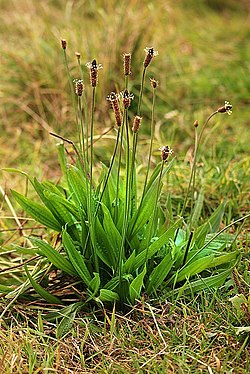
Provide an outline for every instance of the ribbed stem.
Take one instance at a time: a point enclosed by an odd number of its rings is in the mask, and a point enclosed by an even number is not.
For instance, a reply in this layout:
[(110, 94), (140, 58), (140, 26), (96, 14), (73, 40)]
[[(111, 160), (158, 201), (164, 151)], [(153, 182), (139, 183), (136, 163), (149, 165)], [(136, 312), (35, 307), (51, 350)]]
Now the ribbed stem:
[(153, 139), (154, 139), (155, 125), (154, 115), (155, 111), (155, 100), (156, 96), (155, 93), (156, 89), (154, 87), (153, 89), (152, 107), (151, 118), (151, 130), (150, 147), (149, 151), (148, 162), (147, 167), (146, 174), (143, 191), (140, 204), (140, 206), (142, 202), (145, 195), (146, 189), (147, 184), (148, 180), (149, 173), (151, 160), (152, 155)]
[(64, 49), (63, 48), (64, 63), (65, 65), (68, 78), (68, 80), (70, 87), (71, 96), (73, 104), (75, 115), (76, 124), (77, 128), (78, 139), (81, 149), (81, 144), (79, 127), (78, 116), (77, 106), (76, 104), (74, 88), (72, 77), (71, 77), (69, 68), (67, 58), (66, 50)]
[(153, 234), (154, 223), (155, 223), (157, 212), (157, 208), (160, 191), (160, 188), (163, 171), (164, 165), (165, 163), (163, 159), (162, 162), (160, 172), (158, 178), (158, 183), (157, 190), (156, 199), (153, 212), (152, 219), (150, 225), (148, 237), (147, 242), (145, 258), (144, 265), (146, 264), (148, 260), (148, 256), (149, 246), (150, 240)]
[(126, 133), (126, 144), (127, 142), (126, 149), (126, 178), (125, 195), (124, 214), (123, 218), (122, 235), (121, 245), (120, 247), (118, 259), (118, 272), (120, 279), (120, 285), (121, 283), (121, 267), (122, 259), (124, 255), (125, 248), (126, 236), (128, 220), (129, 197), (130, 193), (129, 192), (129, 177), (130, 165), (129, 161), (130, 157), (129, 152), (129, 141), (128, 120), (128, 109), (124, 108), (125, 123)]
[[(105, 190), (107, 186), (108, 180), (110, 176), (113, 167), (114, 161), (116, 156), (119, 143), (120, 133), (120, 129), (119, 127), (118, 132), (116, 142), (114, 150), (109, 167), (109, 169), (105, 179), (103, 188), (99, 199), (98, 204), (95, 211), (94, 216), (90, 225), (93, 225), (97, 216), (98, 212)], [(90, 231), (89, 231), (86, 238), (85, 243), (83, 254), (85, 253), (88, 243), (90, 235)]]
[[(190, 191), (192, 183), (194, 176), (195, 171), (196, 173), (196, 166), (198, 151), (201, 140), (201, 138), (206, 127), (209, 121), (214, 115), (218, 113), (218, 111), (215, 111), (210, 115), (204, 123), (201, 130), (197, 140), (197, 142), (194, 153), (194, 157), (192, 165), (190, 177), (188, 186), (182, 209), (181, 214), (182, 217), (184, 213), (186, 208), (187, 201)], [(193, 185), (193, 188), (195, 188), (195, 185)]]
[(125, 115), (123, 115), (122, 125), (121, 128), (121, 132), (120, 145), (118, 159), (118, 166), (116, 184), (116, 192), (115, 203), (114, 218), (114, 222), (117, 223), (118, 215), (118, 207), (120, 184), (120, 171), (121, 167), (122, 151), (123, 138), (124, 130)]
[[(89, 120), (87, 103), (87, 99), (85, 90), (83, 90), (83, 102), (84, 116), (85, 130), (86, 148), (85, 150), (86, 154), (86, 159), (88, 165), (88, 139), (89, 133), (88, 129), (89, 125)], [(84, 83), (84, 76), (82, 67), (80, 61), (80, 59), (78, 59), (78, 65), (81, 78)]]

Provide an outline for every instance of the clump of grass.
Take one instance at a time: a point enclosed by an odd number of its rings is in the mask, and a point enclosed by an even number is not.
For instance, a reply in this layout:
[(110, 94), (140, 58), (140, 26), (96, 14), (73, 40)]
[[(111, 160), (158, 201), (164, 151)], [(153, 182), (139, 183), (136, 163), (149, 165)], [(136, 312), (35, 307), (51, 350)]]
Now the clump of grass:
[[(8, 298), (21, 297), (31, 285), (39, 295), (48, 302), (54, 304), (67, 304), (63, 297), (58, 297), (46, 289), (46, 279), (51, 269), (56, 269), (71, 277), (77, 285), (74, 297), (61, 315), (64, 316), (60, 330), (63, 334), (74, 318), (77, 311), (89, 304), (107, 305), (111, 307), (115, 304), (122, 309), (135, 304), (144, 295), (148, 298), (155, 298), (161, 289), (165, 289), (167, 294), (178, 297), (182, 294), (195, 293), (207, 288), (216, 288), (224, 283), (239, 259), (235, 236), (224, 233), (232, 224), (219, 230), (225, 206), (224, 202), (199, 228), (197, 224), (201, 208), (201, 199), (197, 200), (190, 215), (185, 222), (183, 217), (173, 217), (170, 198), (167, 208), (163, 209), (159, 203), (164, 179), (171, 170), (175, 161), (171, 156), (173, 152), (169, 145), (161, 146), (158, 166), (150, 173), (150, 165), (154, 136), (156, 100), (158, 82), (151, 78), (152, 98), (150, 147), (144, 185), (142, 193), (137, 183), (136, 165), (140, 127), (145, 125), (142, 121), (141, 111), (144, 87), (147, 82), (147, 72), (158, 53), (151, 47), (145, 49), (146, 55), (142, 65), (141, 83), (137, 109), (133, 116), (131, 112), (131, 102), (135, 97), (128, 89), (131, 58), (130, 54), (124, 54), (124, 90), (120, 93), (111, 93), (108, 97), (114, 112), (116, 140), (112, 157), (108, 167), (104, 164), (98, 180), (93, 173), (94, 159), (94, 132), (96, 101), (96, 91), (98, 87), (98, 74), (102, 66), (94, 59), (86, 65), (89, 70), (90, 82), (92, 91), (90, 109), (86, 104), (84, 71), (79, 65), (81, 76), (75, 82), (71, 76), (68, 68), (67, 51), (67, 42), (62, 40), (62, 49), (72, 95), (78, 138), (76, 142), (53, 133), (51, 135), (61, 140), (58, 146), (59, 157), (63, 178), (62, 183), (42, 182), (27, 176), (43, 204), (37, 203), (13, 190), (14, 198), (28, 214), (40, 223), (58, 234), (58, 240), (49, 242), (33, 236), (26, 238), (32, 245), (31, 251), (45, 260), (33, 268), (29, 268), (29, 264), (25, 264), (26, 281), (13, 290), (8, 284), (2, 284), (2, 289)], [(194, 160), (187, 192), (182, 211), (184, 213), (187, 197), (195, 183), (195, 174), (198, 149), (204, 129), (212, 117), (218, 113), (229, 113), (231, 106), (226, 101), (224, 106), (212, 113), (205, 122), (196, 140)], [(68, 158), (67, 144), (73, 146), (74, 156)], [(133, 124), (130, 124), (130, 117), (134, 117)], [(243, 217), (235, 222), (242, 221), (247, 217)]]

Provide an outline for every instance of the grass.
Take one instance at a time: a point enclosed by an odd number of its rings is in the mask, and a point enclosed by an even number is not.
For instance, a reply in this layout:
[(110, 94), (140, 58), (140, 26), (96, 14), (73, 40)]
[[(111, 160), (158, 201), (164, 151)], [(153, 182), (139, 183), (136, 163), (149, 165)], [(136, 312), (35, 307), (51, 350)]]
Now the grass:
[[(2, 78), (1, 99), (4, 105), (0, 109), (1, 120), (0, 167), (17, 167), (38, 177), (58, 180), (60, 176), (54, 142), (48, 134), (49, 129), (74, 139), (75, 130), (66, 87), (67, 83), (58, 43), (61, 36), (67, 38), (71, 55), (78, 49), (84, 61), (90, 61), (94, 54), (104, 66), (98, 98), (101, 103), (96, 112), (98, 131), (106, 131), (112, 123), (104, 97), (115, 88), (116, 82), (122, 89), (123, 83), (119, 81), (120, 71), (121, 51), (133, 53), (133, 66), (138, 66), (143, 47), (153, 44), (160, 52), (152, 68), (152, 75), (160, 81), (156, 113), (157, 121), (153, 163), (155, 163), (159, 146), (168, 143), (173, 144), (177, 158), (177, 163), (162, 200), (163, 205), (170, 190), (177, 212), (182, 202), (190, 171), (194, 135), (192, 124), (196, 118), (200, 121), (228, 99), (234, 106), (233, 116), (212, 121), (205, 133), (197, 179), (198, 185), (204, 185), (205, 201), (203, 212), (204, 219), (225, 197), (229, 200), (224, 225), (247, 212), (249, 191), (248, 178), (250, 157), (247, 153), (249, 134), (248, 112), (249, 96), (249, 59), (250, 55), (248, 2), (231, 1), (204, 1), (143, 3), (133, 0), (117, 6), (111, 1), (81, 2), (39, 2), (22, 0), (18, 2), (3, 1), (0, 27), (3, 50), (0, 69)], [(240, 318), (228, 299), (237, 292), (230, 283), (216, 294), (204, 293), (194, 298), (182, 298), (176, 302), (172, 300), (165, 305), (164, 293), (160, 301), (151, 301), (152, 311), (145, 302), (128, 315), (108, 314), (104, 320), (99, 313), (78, 315), (73, 328), (63, 341), (56, 338), (54, 324), (47, 322), (42, 325), (38, 310), (44, 310), (49, 306), (18, 302), (13, 305), (2, 322), (1, 339), (2, 371), (7, 373), (64, 372), (134, 372), (230, 372), (243, 373), (249, 371), (249, 356), (247, 335), (237, 335), (234, 326), (245, 326), (250, 323), (244, 316)], [(246, 224), (239, 246), (244, 254), (239, 270), (249, 285), (249, 262), (247, 228)], [(114, 138), (112, 132), (96, 143), (95, 154), (101, 161), (105, 151), (107, 163), (111, 154), (110, 140)], [(2, 187), (25, 189), (25, 181), (17, 175), (1, 173)], [(11, 232), (0, 232), (1, 246), (11, 251), (10, 243), (20, 243), (18, 231)], [(13, 219), (2, 219), (11, 215), (8, 205), (2, 201), (1, 225), (5, 230), (17, 227)], [(137, 170), (146, 170), (144, 153), (148, 146), (148, 128), (142, 128), (140, 151), (142, 164)], [(134, 70), (130, 89), (136, 94), (139, 89), (139, 71)], [(143, 112), (150, 111), (150, 91), (143, 102)], [(5, 252), (2, 248), (1, 259), (5, 267), (11, 264)], [(69, 68), (77, 74), (77, 60)], [(12, 258), (12, 266), (20, 263), (20, 258)], [(2, 308), (6, 307), (6, 300), (2, 299)], [(15, 277), (21, 277), (17, 268)], [(44, 234), (42, 229), (36, 233)]]

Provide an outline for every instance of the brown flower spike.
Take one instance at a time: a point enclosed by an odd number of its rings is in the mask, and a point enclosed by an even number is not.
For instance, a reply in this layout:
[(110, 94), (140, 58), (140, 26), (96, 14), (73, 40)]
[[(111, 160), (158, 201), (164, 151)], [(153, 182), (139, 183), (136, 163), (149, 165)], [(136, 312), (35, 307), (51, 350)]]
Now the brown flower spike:
[(135, 133), (137, 133), (140, 127), (141, 123), (142, 117), (139, 116), (135, 116), (134, 119), (132, 127), (132, 131)]
[(61, 44), (63, 50), (64, 48), (64, 51), (67, 47), (67, 43), (66, 39), (61, 39)]
[(76, 79), (73, 81), (75, 85), (75, 92), (77, 96), (82, 96), (84, 88), (83, 80)]
[(131, 54), (129, 53), (125, 53), (123, 54), (124, 68), (124, 75), (127, 76), (131, 74)]
[(90, 72), (90, 82), (92, 87), (96, 87), (98, 80), (98, 70), (102, 69), (103, 68), (101, 64), (97, 64), (96, 60), (95, 59), (91, 61), (93, 62), (88, 62), (86, 65)]
[(128, 109), (129, 108), (131, 104), (131, 100), (135, 99), (134, 98), (134, 95), (131, 93), (126, 89), (121, 93), (123, 104), (125, 109)]
[(148, 67), (152, 59), (159, 54), (158, 51), (154, 50), (154, 48), (152, 47), (147, 47), (143, 50), (147, 53), (146, 54), (144, 61), (144, 66), (145, 68)]
[(122, 117), (120, 108), (119, 103), (119, 99), (120, 95), (115, 93), (116, 92), (111, 92), (110, 95), (107, 96), (107, 100), (110, 101), (111, 105), (115, 115), (115, 120), (118, 127), (120, 127), (122, 123)]
[(169, 155), (173, 154), (174, 151), (167, 145), (168, 146), (164, 146), (160, 147), (161, 153), (161, 157), (164, 162), (167, 162), (167, 160), (169, 156)]

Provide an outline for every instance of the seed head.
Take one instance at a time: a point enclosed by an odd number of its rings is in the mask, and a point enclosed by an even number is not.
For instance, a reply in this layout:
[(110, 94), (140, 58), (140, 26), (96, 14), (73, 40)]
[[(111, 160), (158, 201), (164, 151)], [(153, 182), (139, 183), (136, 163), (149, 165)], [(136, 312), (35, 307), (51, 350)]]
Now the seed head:
[(146, 54), (144, 61), (144, 66), (145, 68), (148, 67), (148, 66), (153, 58), (154, 57), (158, 55), (159, 54), (158, 51), (154, 50), (154, 48), (152, 47), (147, 47), (143, 50), (147, 53)]
[(61, 46), (63, 50), (64, 48), (64, 51), (67, 47), (67, 43), (66, 39), (61, 39)]
[(73, 81), (75, 85), (75, 92), (77, 96), (82, 96), (84, 88), (83, 80), (76, 79)]
[(137, 133), (140, 127), (141, 123), (142, 117), (136, 115), (134, 118), (133, 124), (132, 127), (132, 131), (135, 133)]
[(86, 65), (90, 72), (90, 82), (92, 87), (96, 87), (98, 80), (98, 70), (102, 69), (103, 68), (101, 64), (97, 64), (96, 60), (95, 59), (91, 61), (93, 62), (88, 62)]
[(154, 89), (158, 87), (159, 86), (159, 82), (154, 79), (155, 78), (150, 78), (150, 81), (151, 85)]
[(115, 93), (116, 92), (111, 92), (110, 95), (107, 96), (107, 100), (110, 101), (111, 105), (115, 115), (115, 120), (118, 127), (120, 127), (122, 123), (122, 117), (120, 108), (119, 103), (119, 101), (120, 95)]
[(127, 76), (131, 74), (131, 53), (125, 53), (123, 54), (124, 68), (124, 75)]
[(197, 128), (199, 124), (197, 118), (194, 123), (194, 127)]
[(174, 151), (167, 145), (168, 146), (163, 146), (159, 148), (161, 151), (161, 157), (163, 161), (167, 162), (167, 160), (169, 156), (169, 155), (173, 154)]
[(217, 112), (222, 113), (227, 113), (229, 115), (233, 114), (232, 113), (232, 105), (227, 101), (225, 101), (225, 105), (219, 108), (218, 108)]
[(131, 104), (131, 99), (132, 101), (134, 99), (134, 95), (131, 93), (126, 89), (122, 92), (121, 91), (122, 101), (125, 109), (129, 108)]
[(81, 56), (79, 52), (75, 52), (75, 57), (76, 55), (77, 60), (80, 60)]

